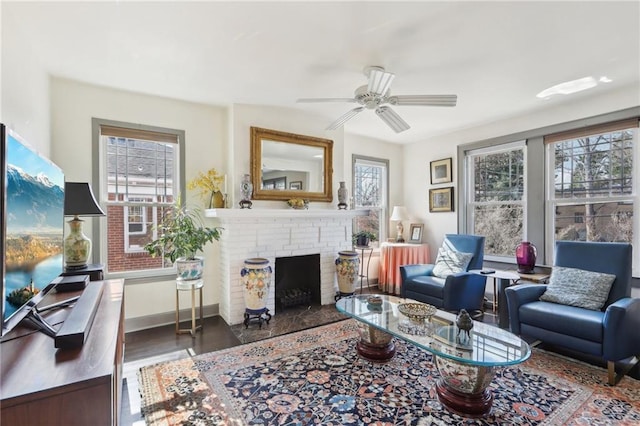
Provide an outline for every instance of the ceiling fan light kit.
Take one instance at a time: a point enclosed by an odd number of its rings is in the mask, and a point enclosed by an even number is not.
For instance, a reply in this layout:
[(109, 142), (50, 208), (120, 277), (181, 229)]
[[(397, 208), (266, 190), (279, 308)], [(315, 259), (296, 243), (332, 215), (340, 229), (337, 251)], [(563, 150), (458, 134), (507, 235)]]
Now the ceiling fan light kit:
[(393, 130), (398, 133), (408, 130), (410, 126), (395, 111), (385, 104), (401, 106), (439, 106), (454, 107), (457, 102), (457, 95), (390, 95), (390, 87), (395, 77), (395, 74), (387, 72), (380, 66), (369, 66), (364, 68), (364, 73), (368, 79), (368, 84), (359, 87), (355, 90), (353, 98), (302, 98), (297, 100), (298, 103), (331, 102), (345, 102), (356, 103), (362, 105), (345, 113), (327, 127), (327, 130), (335, 130), (365, 109), (375, 110), (377, 116)]

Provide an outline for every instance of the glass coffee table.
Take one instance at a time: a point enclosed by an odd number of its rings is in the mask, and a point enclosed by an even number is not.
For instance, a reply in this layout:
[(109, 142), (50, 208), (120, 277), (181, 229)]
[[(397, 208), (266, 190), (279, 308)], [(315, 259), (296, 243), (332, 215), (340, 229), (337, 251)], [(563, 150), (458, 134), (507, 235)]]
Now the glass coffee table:
[[(394, 337), (415, 345), (433, 354), (440, 377), (436, 385), (437, 394), (441, 403), (450, 410), (468, 417), (479, 417), (491, 412), (493, 397), (489, 387), (497, 368), (520, 363), (528, 359), (531, 353), (529, 345), (517, 336), (503, 329), (476, 321), (468, 334), (456, 326), (456, 315), (432, 308), (433, 314), (424, 309), (427, 305), (407, 299), (384, 295), (375, 295), (379, 300), (371, 299), (372, 295), (357, 295), (338, 300), (336, 306), (339, 311), (359, 321), (360, 338), (356, 348), (359, 356), (372, 362), (388, 362), (395, 354)], [(400, 312), (409, 310), (410, 317)]]

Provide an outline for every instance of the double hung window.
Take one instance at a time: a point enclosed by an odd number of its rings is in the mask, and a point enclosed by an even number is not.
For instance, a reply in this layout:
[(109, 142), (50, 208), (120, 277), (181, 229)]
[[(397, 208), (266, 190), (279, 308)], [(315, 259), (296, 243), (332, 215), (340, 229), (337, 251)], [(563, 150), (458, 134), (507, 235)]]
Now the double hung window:
[(366, 231), (371, 232), (380, 241), (386, 234), (386, 221), (388, 206), (388, 160), (360, 156), (354, 155), (352, 160), (353, 168), (353, 204), (356, 209), (368, 209), (371, 213), (367, 216), (358, 216), (354, 219), (353, 232)]
[(103, 204), (107, 206), (108, 211), (106, 223), (103, 227), (101, 248), (106, 251), (107, 273), (131, 273), (154, 270), (160, 273), (173, 266), (160, 257), (151, 258), (144, 249), (145, 244), (157, 238), (156, 226), (164, 211), (176, 202), (182, 183), (180, 165), (182, 133), (170, 130), (141, 130), (122, 123), (104, 123), (99, 120), (94, 120), (94, 124), (97, 128), (100, 171), (100, 196)]
[(547, 230), (547, 239), (552, 245), (559, 240), (583, 241), (634, 242), (637, 229), (634, 213), (637, 201), (634, 179), (634, 163), (637, 157), (636, 146), (638, 130), (637, 120), (631, 120), (549, 136), (545, 138), (547, 161), (548, 215), (550, 226)]
[(512, 143), (469, 151), (466, 156), (466, 174), (468, 181), (466, 195), (466, 226), (469, 233), (485, 236), (485, 257), (490, 258), (512, 257), (516, 246), (525, 236), (526, 197), (525, 172), (526, 158), (525, 141)]

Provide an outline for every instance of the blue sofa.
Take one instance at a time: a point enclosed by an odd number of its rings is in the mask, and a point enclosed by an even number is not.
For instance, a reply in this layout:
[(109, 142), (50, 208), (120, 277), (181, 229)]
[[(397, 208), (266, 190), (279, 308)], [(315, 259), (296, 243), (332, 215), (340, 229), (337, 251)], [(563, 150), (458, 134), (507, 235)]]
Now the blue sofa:
[(444, 278), (440, 278), (433, 275), (434, 264), (405, 265), (400, 267), (402, 281), (401, 288), (401, 297), (412, 299), (433, 305), (440, 309), (457, 312), (461, 309), (465, 309), (469, 312), (481, 313), (484, 301), (486, 277), (466, 272), (472, 269), (481, 269), (483, 264), (484, 248), (484, 237), (475, 235), (446, 234), (443, 246), (459, 252), (474, 253), (472, 257), (465, 272), (455, 273)]
[(640, 354), (640, 299), (630, 299), (632, 270), (632, 246), (626, 243), (613, 243), (560, 241), (556, 243), (554, 266), (565, 267), (616, 275), (604, 307), (600, 311), (538, 300), (546, 289), (546, 285), (525, 284), (507, 288), (506, 293), (511, 331), (516, 334), (531, 337), (535, 339), (582, 353), (600, 357), (607, 362), (609, 384), (614, 385), (621, 376), (615, 377), (615, 361), (623, 360)]

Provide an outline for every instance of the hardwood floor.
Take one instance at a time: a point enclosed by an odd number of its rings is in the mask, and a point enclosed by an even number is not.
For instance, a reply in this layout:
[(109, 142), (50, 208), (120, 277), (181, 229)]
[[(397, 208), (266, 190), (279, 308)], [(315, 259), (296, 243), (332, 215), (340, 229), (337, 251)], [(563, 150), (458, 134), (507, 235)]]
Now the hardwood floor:
[[(218, 350), (240, 345), (241, 341), (236, 337), (222, 317), (216, 316), (205, 318), (202, 331), (197, 332), (195, 338), (188, 334), (176, 334), (174, 324), (128, 333), (125, 337), (125, 363), (152, 357), (180, 350), (187, 350), (191, 349), (193, 354), (199, 354)], [(186, 322), (183, 327), (190, 327)]]

